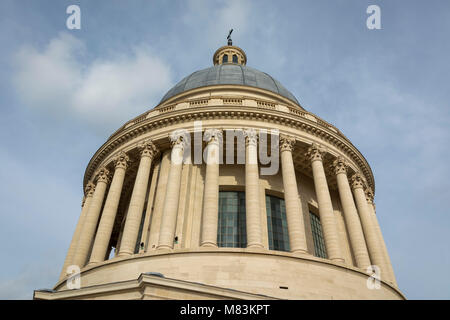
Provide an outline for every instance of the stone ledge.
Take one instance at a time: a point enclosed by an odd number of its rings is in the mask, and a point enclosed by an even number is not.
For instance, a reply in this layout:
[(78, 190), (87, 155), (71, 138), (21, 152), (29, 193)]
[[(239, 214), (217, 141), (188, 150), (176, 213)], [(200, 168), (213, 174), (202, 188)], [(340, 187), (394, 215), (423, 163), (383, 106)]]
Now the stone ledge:
[[(76, 299), (103, 299), (114, 298), (114, 295), (128, 292), (129, 297), (137, 299), (155, 298), (160, 299), (176, 299), (184, 296), (187, 299), (224, 299), (228, 300), (232, 299), (253, 300), (272, 300), (277, 298), (264, 295), (259, 295), (238, 290), (187, 281), (149, 275), (142, 273), (137, 280), (132, 280), (99, 285), (95, 285), (78, 289), (56, 291), (52, 292), (36, 290), (35, 289), (33, 299), (38, 300), (53, 300)], [(162, 292), (167, 295), (161, 295)]]
[[(119, 265), (134, 260), (141, 260), (156, 257), (183, 255), (210, 254), (212, 253), (217, 254), (230, 255), (246, 254), (260, 256), (278, 257), (281, 259), (297, 260), (316, 264), (333, 268), (339, 269), (345, 272), (349, 272), (359, 274), (365, 277), (369, 276), (364, 271), (358, 268), (340, 263), (336, 263), (329, 260), (320, 258), (307, 254), (302, 254), (278, 251), (263, 249), (239, 248), (219, 248), (221, 249), (200, 247), (193, 249), (187, 249), (155, 250), (142, 254), (137, 254), (127, 257), (117, 257), (92, 266), (86, 266), (81, 271), (81, 275), (90, 273), (107, 266), (118, 264)], [(406, 299), (396, 286), (388, 282), (382, 280), (381, 283), (395, 292), (404, 299)], [(57, 283), (54, 288), (55, 290), (63, 285), (66, 280), (66, 278)]]

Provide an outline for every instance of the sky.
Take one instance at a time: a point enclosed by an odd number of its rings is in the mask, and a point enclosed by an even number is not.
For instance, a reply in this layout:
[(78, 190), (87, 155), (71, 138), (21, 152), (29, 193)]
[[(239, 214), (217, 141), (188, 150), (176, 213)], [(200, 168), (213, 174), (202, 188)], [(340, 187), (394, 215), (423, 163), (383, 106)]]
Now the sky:
[[(225, 43), (229, 29), (233, 28), (233, 43), (246, 51), (249, 66), (270, 74), (295, 95), (303, 107), (339, 128), (365, 156), (373, 170), (376, 184), (375, 200), (379, 222), (389, 251), (399, 287), (408, 299), (450, 299), (450, 216), (449, 212), (450, 186), (450, 150), (450, 64), (448, 59), (450, 48), (450, 5), (448, 1), (373, 0), (243, 1), (153, 1), (1, 0), (0, 5), (0, 217), (0, 242), (3, 248), (0, 260), (0, 299), (31, 299), (34, 289), (52, 288), (58, 278), (81, 208), (83, 175), (90, 158), (112, 133), (127, 121), (154, 107), (171, 87), (190, 73), (211, 66), (213, 52)], [(81, 10), (81, 30), (71, 30), (66, 27), (66, 7), (78, 4)], [(367, 29), (368, 5), (378, 5), (381, 10), (381, 29)]]

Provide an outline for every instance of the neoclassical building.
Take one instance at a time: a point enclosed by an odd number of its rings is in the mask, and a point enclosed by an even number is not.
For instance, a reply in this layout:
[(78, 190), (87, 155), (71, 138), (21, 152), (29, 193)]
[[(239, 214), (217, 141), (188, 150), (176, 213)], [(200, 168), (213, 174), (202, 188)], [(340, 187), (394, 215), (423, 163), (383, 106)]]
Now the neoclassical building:
[[(292, 93), (268, 74), (246, 66), (247, 58), (243, 50), (229, 43), (213, 54), (213, 66), (193, 73), (171, 88), (157, 106), (123, 125), (94, 154), (85, 171), (82, 210), (58, 281), (52, 290), (35, 290), (34, 299), (405, 299), (398, 288), (390, 260), (377, 219), (373, 198), (375, 189), (374, 178), (368, 162), (353, 144), (337, 128), (304, 109)], [(74, 279), (78, 279), (80, 287), (73, 290)], [(73, 275), (80, 268), (79, 278)]]

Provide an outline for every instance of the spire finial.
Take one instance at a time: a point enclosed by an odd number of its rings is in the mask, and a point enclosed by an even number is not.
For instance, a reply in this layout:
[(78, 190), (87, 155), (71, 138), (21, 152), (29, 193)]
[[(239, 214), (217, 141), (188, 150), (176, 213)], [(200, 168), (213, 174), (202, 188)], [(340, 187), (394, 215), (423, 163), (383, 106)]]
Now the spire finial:
[(228, 37), (227, 35), (228, 44), (229, 46), (233, 46), (232, 45), (231, 33), (233, 32), (233, 30), (232, 28), (229, 32)]

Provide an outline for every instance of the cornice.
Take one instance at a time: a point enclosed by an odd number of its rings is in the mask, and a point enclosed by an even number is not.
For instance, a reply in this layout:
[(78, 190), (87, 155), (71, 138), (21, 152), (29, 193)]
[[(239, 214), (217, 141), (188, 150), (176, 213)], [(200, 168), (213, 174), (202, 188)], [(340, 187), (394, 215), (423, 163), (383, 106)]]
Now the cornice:
[[(186, 103), (189, 107), (204, 106), (208, 106), (209, 101), (219, 98), (223, 105), (243, 105), (243, 100), (254, 100), (256, 104), (255, 107), (261, 107), (270, 109), (274, 109), (277, 104), (273, 101), (278, 101), (280, 106), (284, 107), (286, 112), (296, 113), (300, 115), (308, 113), (300, 104), (296, 104), (291, 100), (269, 90), (253, 87), (238, 85), (226, 85), (220, 84), (206, 87), (195, 88), (190, 90), (185, 91), (163, 102), (152, 109), (128, 121), (112, 134), (109, 139), (113, 138), (125, 129), (132, 125), (145, 120), (148, 116), (154, 112), (165, 113), (173, 110), (179, 105)], [(261, 95), (267, 97), (256, 99), (238, 94), (226, 95), (215, 95), (211, 92), (222, 90), (237, 90), (243, 92)], [(206, 92), (207, 96), (198, 98), (191, 98), (192, 96), (205, 94)], [(319, 121), (326, 122), (315, 116)]]
[[(250, 93), (253, 95), (246, 97), (251, 99), (255, 93), (259, 95), (267, 97), (267, 101), (277, 101), (287, 106), (303, 110), (305, 110), (301, 104), (298, 104), (291, 100), (275, 92), (257, 87), (248, 86), (235, 84), (218, 84), (205, 87), (201, 87), (188, 90), (181, 92), (181, 93), (170, 98), (157, 105), (154, 110), (168, 106), (172, 104), (181, 102), (193, 96), (193, 95), (206, 94), (208, 99), (216, 97), (215, 92), (223, 90), (230, 90)], [(238, 97), (240, 95), (233, 95)], [(244, 98), (242, 95), (239, 97)], [(228, 95), (231, 97), (232, 95)]]
[[(164, 105), (157, 109), (153, 109), (136, 118), (114, 134), (100, 147), (89, 162), (85, 173), (83, 186), (87, 184), (94, 172), (106, 157), (130, 140), (159, 128), (166, 127), (176, 123), (196, 120), (219, 119), (228, 119), (233, 118), (276, 123), (309, 133), (334, 146), (340, 151), (354, 161), (366, 178), (369, 186), (375, 191), (373, 174), (367, 161), (355, 146), (338, 129), (316, 116), (298, 108), (291, 111), (288, 107), (288, 112), (280, 111), (283, 106), (276, 104), (276, 109), (270, 108), (238, 105), (210, 104), (202, 106), (176, 108), (182, 104), (190, 105), (188, 100), (169, 109)], [(215, 97), (210, 99), (219, 100)]]

